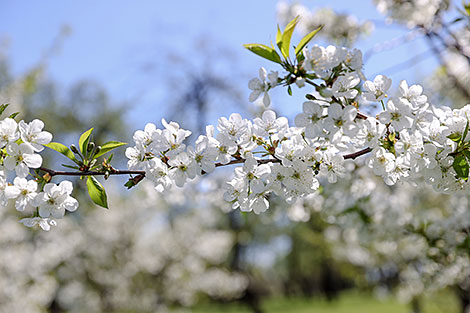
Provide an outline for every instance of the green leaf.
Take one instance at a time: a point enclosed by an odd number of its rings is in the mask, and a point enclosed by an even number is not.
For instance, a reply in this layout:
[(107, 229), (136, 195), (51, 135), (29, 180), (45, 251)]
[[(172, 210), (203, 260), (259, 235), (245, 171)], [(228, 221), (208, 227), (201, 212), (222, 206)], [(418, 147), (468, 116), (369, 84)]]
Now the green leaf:
[(469, 128), (469, 121), (467, 120), (466, 126), (463, 134), (461, 138), (460, 143), (463, 143), (467, 136)]
[(15, 112), (13, 113), (8, 117), (14, 119), (20, 112)]
[(76, 159), (74, 154), (73, 153), (69, 148), (62, 144), (57, 142), (52, 142), (48, 144), (43, 145), (62, 154), (71, 160), (80, 165), (80, 162)]
[(463, 153), (467, 159), (468, 160), (470, 161), (470, 151), (468, 150), (464, 150)]
[(282, 61), (278, 53), (272, 48), (262, 44), (244, 44), (243, 46), (247, 49), (256, 54), (260, 56), (273, 62), (281, 64), (283, 62)]
[(65, 164), (60, 164), (64, 167), (65, 167), (73, 169), (79, 170), (79, 167), (77, 166), (73, 166)]
[(284, 57), (288, 58), (289, 56), (290, 44), (292, 35), (297, 23), (298, 23), (299, 16), (298, 16), (288, 23), (288, 24), (284, 30), (284, 34), (283, 32), (282, 37), (281, 51), (284, 56)]
[(455, 142), (459, 142), (461, 137), (462, 136), (458, 133), (453, 133), (448, 136), (446, 137), (448, 138)]
[(303, 49), (313, 38), (323, 27), (323, 25), (322, 25), (308, 34), (303, 37), (295, 49), (295, 52), (296, 56), (300, 56), (298, 55), (301, 54)]
[(106, 159), (108, 160), (106, 160), (108, 164), (112, 161), (113, 157), (113, 154), (112, 154)]
[(466, 180), (468, 179), (469, 173), (469, 165), (465, 156), (461, 155), (458, 155), (454, 158), (453, 167), (457, 174), (457, 176)]
[(97, 158), (101, 156), (114, 149), (127, 144), (127, 143), (115, 141), (110, 141), (102, 145), (100, 151), (93, 157)]
[(101, 184), (96, 178), (92, 176), (88, 176), (86, 184), (87, 186), (88, 192), (92, 201), (96, 204), (104, 208), (108, 208), (106, 192)]
[(86, 131), (80, 136), (79, 141), (79, 147), (82, 154), (85, 155), (87, 151), (87, 148), (90, 136), (93, 130), (93, 128), (90, 128), (90, 129)]
[(280, 50), (281, 48), (282, 50), (282, 33), (279, 27), (279, 24), (277, 27), (276, 44)]
[(462, 3), (467, 14), (468, 15), (470, 16), (470, 3), (466, 3), (465, 1), (462, 1)]
[(292, 96), (292, 90), (291, 86), (288, 86), (288, 87), (287, 91), (290, 96)]
[(0, 106), (0, 115), (2, 115), (5, 110), (9, 105), (10, 104), (3, 104), (1, 105)]

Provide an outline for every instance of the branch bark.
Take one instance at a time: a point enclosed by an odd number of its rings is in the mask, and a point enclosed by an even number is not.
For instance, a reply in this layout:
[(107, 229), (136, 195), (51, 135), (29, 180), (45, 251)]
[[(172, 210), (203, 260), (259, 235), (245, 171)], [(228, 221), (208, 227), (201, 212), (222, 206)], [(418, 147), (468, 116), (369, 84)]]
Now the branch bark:
[[(102, 176), (106, 175), (106, 172), (94, 171), (59, 171), (43, 167), (40, 167), (39, 170), (48, 173), (51, 177), (56, 176)], [(113, 170), (115, 171), (110, 171), (108, 175), (138, 175), (145, 176), (145, 171), (121, 170)], [(358, 157), (367, 154), (373, 150), (370, 148), (365, 148), (365, 149), (349, 154), (343, 155), (344, 159), (354, 159)], [(244, 163), (245, 159), (239, 158), (229, 162), (225, 164), (220, 163), (216, 163), (214, 167), (219, 167), (236, 164)], [(269, 159), (264, 159), (258, 160), (258, 164), (281, 163), (281, 159), (271, 158)]]

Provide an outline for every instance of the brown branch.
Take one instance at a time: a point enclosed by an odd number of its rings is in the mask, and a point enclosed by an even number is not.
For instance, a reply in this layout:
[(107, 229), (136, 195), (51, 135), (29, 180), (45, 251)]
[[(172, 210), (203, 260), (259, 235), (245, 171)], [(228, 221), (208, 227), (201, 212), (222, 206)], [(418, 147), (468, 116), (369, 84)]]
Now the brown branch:
[(97, 171), (80, 171), (76, 172), (62, 171), (58, 171), (42, 167), (38, 169), (49, 174), (51, 177), (56, 176), (94, 176), (115, 175), (145, 175), (145, 171), (118, 170), (110, 171), (109, 172), (109, 173)]
[[(52, 177), (55, 176), (93, 176), (116, 175), (139, 175), (139, 182), (145, 175), (145, 171), (119, 170), (115, 170), (111, 171), (107, 174), (106, 172), (94, 171), (79, 171), (75, 172), (65, 171), (58, 171), (51, 169), (42, 167), (38, 169), (47, 173)], [(365, 149), (349, 154), (343, 155), (344, 159), (354, 159), (358, 157), (368, 153), (373, 150), (370, 148), (365, 148)], [(220, 163), (216, 163), (214, 167), (219, 167), (229, 165), (244, 163), (246, 159), (238, 158), (225, 164)], [(269, 159), (264, 159), (258, 160), (258, 164), (281, 163), (281, 160), (276, 158), (271, 158)], [(204, 170), (201, 174), (205, 174)]]
[(449, 67), (442, 54), (442, 53), (435, 44), (433, 38), (433, 33), (429, 32), (425, 34), (425, 38), (426, 38), (435, 56), (444, 68), (446, 72), (447, 77), (452, 81), (456, 88), (466, 99), (470, 99), (470, 92), (467, 88), (467, 87), (462, 84), (458, 77), (457, 77), (449, 71)]
[(349, 154), (343, 156), (344, 159), (353, 159), (353, 160), (358, 157), (368, 153), (372, 151), (372, 149), (370, 148), (365, 148), (365, 149)]

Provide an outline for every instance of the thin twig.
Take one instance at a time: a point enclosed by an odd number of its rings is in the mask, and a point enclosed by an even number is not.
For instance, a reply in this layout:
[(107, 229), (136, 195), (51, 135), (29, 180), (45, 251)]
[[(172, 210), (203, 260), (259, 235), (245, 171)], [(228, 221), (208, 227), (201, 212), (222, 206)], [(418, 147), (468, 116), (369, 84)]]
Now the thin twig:
[(108, 172), (110, 173), (95, 171), (80, 171), (76, 172), (62, 171), (58, 171), (42, 167), (38, 169), (49, 174), (51, 177), (56, 176), (95, 176), (114, 175), (145, 175), (145, 171), (118, 170), (110, 171)]
[[(110, 171), (109, 173), (96, 171), (80, 171), (76, 172), (64, 171), (58, 171), (48, 168), (42, 167), (38, 169), (47, 173), (52, 177), (55, 176), (93, 176), (116, 175), (138, 175), (145, 176), (145, 171), (119, 170)], [(343, 155), (344, 159), (354, 159), (358, 157), (368, 153), (372, 151), (369, 147), (364, 149), (350, 154)], [(231, 161), (225, 164), (220, 163), (216, 163), (214, 167), (219, 167), (229, 165), (244, 163), (245, 159), (240, 158)], [(258, 164), (281, 163), (281, 160), (276, 158), (271, 158), (269, 159), (264, 159), (258, 160)]]
[(449, 67), (447, 63), (442, 55), (442, 53), (435, 44), (433, 38), (433, 33), (426, 33), (425, 37), (427, 40), (435, 56), (444, 68), (446, 70), (446, 74), (448, 77), (454, 84), (457, 89), (466, 99), (470, 99), (470, 91), (461, 82), (454, 74), (449, 71)]

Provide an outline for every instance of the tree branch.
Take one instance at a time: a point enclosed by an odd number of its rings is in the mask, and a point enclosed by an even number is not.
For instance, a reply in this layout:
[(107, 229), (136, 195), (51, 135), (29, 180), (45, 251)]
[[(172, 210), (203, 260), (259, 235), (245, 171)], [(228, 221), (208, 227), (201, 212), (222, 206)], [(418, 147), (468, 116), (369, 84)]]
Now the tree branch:
[[(92, 171), (80, 171), (76, 172), (62, 171), (58, 171), (42, 167), (38, 169), (49, 174), (51, 177), (56, 176), (102, 176), (106, 175), (106, 172)], [(109, 175), (145, 175), (145, 171), (141, 171), (121, 170), (115, 170), (113, 171), (109, 171)]]
[[(68, 171), (58, 171), (40, 166), (39, 170), (48, 173), (51, 177), (56, 176), (93, 176), (116, 175), (138, 175), (145, 178), (145, 171), (119, 170), (114, 170), (107, 173), (98, 171), (78, 171), (74, 172)], [(368, 153), (373, 150), (370, 148), (365, 148), (365, 149), (349, 154), (343, 155), (344, 159), (354, 159), (358, 157)], [(219, 163), (215, 163), (215, 167), (219, 167), (236, 164), (244, 163), (246, 159), (238, 158), (225, 164)], [(258, 160), (258, 164), (281, 163), (281, 160), (276, 158), (271, 158), (269, 159), (264, 159)], [(204, 170), (201, 174), (205, 174)]]
[(372, 149), (370, 148), (365, 148), (365, 149), (358, 151), (354, 153), (348, 154), (343, 156), (344, 159), (353, 159), (353, 160), (358, 157), (366, 154), (372, 151)]
[(430, 45), (433, 52), (434, 52), (435, 56), (441, 64), (445, 69), (448, 77), (454, 84), (456, 88), (466, 99), (470, 99), (470, 92), (461, 82), (456, 76), (449, 71), (449, 67), (447, 63), (442, 55), (442, 53), (435, 44), (433, 39), (433, 35), (435, 35), (431, 32), (426, 32), (425, 37)]

